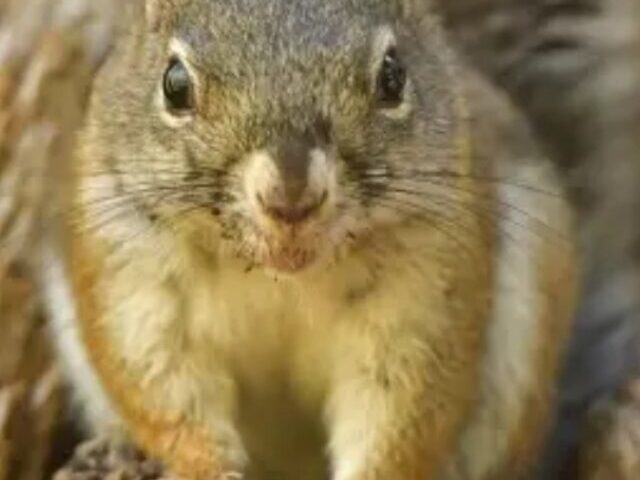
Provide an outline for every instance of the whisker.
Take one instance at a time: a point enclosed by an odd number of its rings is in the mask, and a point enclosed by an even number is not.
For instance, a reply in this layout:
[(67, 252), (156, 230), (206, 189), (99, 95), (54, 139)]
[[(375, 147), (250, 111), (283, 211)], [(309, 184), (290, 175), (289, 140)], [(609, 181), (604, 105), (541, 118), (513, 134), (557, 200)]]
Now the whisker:
[(219, 188), (214, 188), (214, 186), (202, 184), (203, 185), (190, 185), (188, 189), (181, 185), (177, 186), (164, 185), (149, 187), (137, 188), (130, 190), (97, 197), (83, 201), (73, 210), (80, 212), (90, 209), (94, 213), (99, 214), (119, 205), (138, 200), (138, 201), (153, 200), (156, 207), (162, 199), (167, 199), (167, 193), (176, 193), (175, 197), (181, 200), (204, 198), (211, 198), (222, 193)]
[[(104, 176), (113, 177), (114, 175), (119, 176), (127, 175), (145, 177), (147, 178), (159, 174), (168, 174), (186, 176), (195, 172), (200, 176), (223, 177), (235, 178), (238, 176), (234, 172), (221, 168), (205, 166), (198, 166), (197, 170), (176, 166), (164, 166), (156, 164), (154, 159), (143, 159), (132, 157), (129, 161), (133, 164), (129, 167), (118, 166), (101, 168), (91, 168), (81, 174), (85, 177)], [(146, 164), (152, 164), (154, 167), (140, 167)]]
[[(447, 196), (439, 195), (437, 193), (430, 195), (429, 202), (438, 205), (464, 213), (473, 215), (486, 226), (488, 225), (497, 230), (504, 239), (514, 247), (524, 252), (527, 250), (519, 243), (521, 243), (507, 227), (506, 223), (528, 233), (533, 233), (540, 239), (544, 241), (549, 240), (534, 229), (529, 228), (525, 225), (515, 220), (507, 213), (495, 211), (490, 208), (467, 202), (463, 202), (457, 198), (453, 199)], [(559, 247), (563, 247), (567, 245), (566, 243), (561, 245), (556, 243), (555, 245)]]
[[(476, 192), (483, 199), (490, 198), (502, 208), (509, 212), (504, 214), (500, 211), (494, 211), (489, 207), (483, 207), (487, 213), (496, 218), (507, 222), (526, 231), (532, 231), (537, 235), (547, 240), (544, 236), (542, 232), (532, 229), (514, 218), (509, 213), (517, 214), (523, 217), (527, 220), (537, 224), (548, 234), (555, 238), (555, 240), (565, 244), (571, 241), (560, 231), (538, 217), (511, 203), (483, 192)], [(431, 197), (437, 194), (442, 196), (444, 192), (426, 192), (416, 189), (395, 187), (391, 187), (387, 191), (413, 195), (424, 198), (425, 194)], [(448, 189), (454, 189), (461, 192), (468, 193), (476, 193), (470, 188), (466, 188), (460, 185), (446, 184), (428, 181), (428, 183), (433, 185), (444, 186)], [(464, 200), (453, 197), (452, 193), (447, 192), (450, 200), (458, 202), (463, 202)]]
[[(171, 219), (172, 222), (179, 216), (186, 216), (187, 214), (201, 209), (203, 207), (200, 205), (189, 205), (180, 210), (162, 218), (159, 222), (164, 223), (166, 227)], [(146, 225), (137, 232), (123, 240), (122, 244), (129, 244), (139, 239), (141, 235), (145, 234), (151, 230), (151, 225)]]
[(361, 173), (364, 178), (374, 178), (396, 180), (449, 179), (454, 180), (465, 179), (492, 184), (494, 183), (506, 185), (510, 187), (518, 188), (536, 194), (557, 198), (563, 198), (562, 193), (544, 189), (538, 186), (528, 184), (516, 181), (508, 177), (503, 177), (486, 175), (469, 173), (461, 173), (444, 170), (431, 170), (404, 168), (394, 168), (393, 171), (376, 172), (376, 171), (369, 172), (365, 171)]
[(450, 239), (466, 254), (473, 259), (477, 254), (472, 251), (469, 245), (465, 245), (459, 237), (455, 235), (455, 231), (468, 233), (470, 230), (468, 226), (462, 223), (457, 220), (445, 217), (434, 210), (430, 209), (423, 205), (396, 198), (377, 198), (375, 204), (379, 207), (386, 208), (393, 211), (411, 214), (411, 216), (427, 223), (432, 227)]
[[(478, 221), (486, 222), (490, 219), (494, 220), (503, 216), (497, 212), (484, 210), (477, 210), (477, 205), (469, 205), (469, 203), (462, 204), (458, 198), (454, 203), (450, 198), (442, 196), (438, 197), (432, 195), (429, 199), (430, 204), (441, 205), (467, 215), (475, 216), (479, 215)], [(522, 253), (526, 254), (528, 250), (505, 226), (501, 221), (498, 220), (493, 223), (494, 227), (507, 242)], [(411, 208), (406, 213), (415, 214), (416, 210), (420, 211), (425, 210), (432, 214), (433, 211), (423, 204), (401, 200), (400, 202), (401, 206), (408, 206)], [(382, 201), (376, 200), (376, 204), (388, 203), (397, 207), (399, 199), (392, 197), (382, 199)], [(449, 218), (449, 224), (454, 223), (454, 225), (449, 225), (456, 227), (460, 230), (465, 231), (469, 229), (463, 224), (454, 222)], [(570, 242), (562, 243), (563, 244), (555, 243), (556, 247), (561, 248), (570, 248)], [(522, 228), (529, 232), (533, 230), (521, 225)], [(440, 219), (447, 218), (443, 215), (439, 215)], [(536, 259), (533, 261), (537, 264), (540, 262)], [(471, 206), (476, 209), (467, 208)], [(540, 238), (547, 240), (544, 236)], [(458, 246), (461, 243), (457, 242)], [(518, 223), (512, 221), (511, 223)]]
[[(79, 226), (89, 231), (94, 231), (101, 230), (112, 222), (121, 218), (130, 210), (126, 207), (130, 206), (130, 202), (122, 202), (115, 206), (110, 205), (100, 210), (93, 209), (89, 213), (101, 221), (92, 224), (86, 217), (81, 219), (75, 219), (75, 226)], [(175, 191), (169, 190), (158, 196), (160, 201), (169, 199), (173, 195), (181, 193)], [(108, 216), (107, 214), (113, 210), (115, 210), (115, 215)]]

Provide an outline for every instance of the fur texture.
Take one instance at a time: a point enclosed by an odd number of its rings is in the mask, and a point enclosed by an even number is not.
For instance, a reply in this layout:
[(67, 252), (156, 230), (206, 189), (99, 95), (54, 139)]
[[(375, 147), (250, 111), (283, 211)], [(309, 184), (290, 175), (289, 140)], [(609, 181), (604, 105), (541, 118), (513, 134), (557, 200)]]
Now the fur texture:
[[(82, 396), (104, 407), (88, 411), (97, 430), (119, 429), (186, 478), (201, 479), (238, 475), (251, 479), (486, 479), (500, 471), (517, 472), (527, 463), (545, 424), (545, 410), (572, 303), (570, 222), (555, 183), (515, 116), (501, 116), (509, 107), (483, 86), (470, 90), (433, 17), (406, 18), (382, 0), (237, 1), (186, 0), (164, 3), (160, 15), (154, 2), (131, 5), (129, 27), (98, 81), (79, 153), (72, 253), (67, 273), (72, 293), (63, 300), (75, 305), (75, 317), (57, 320), (72, 327), (56, 330)], [(285, 225), (262, 209), (261, 194), (288, 181), (283, 147), (303, 138), (309, 141), (308, 165), (290, 178), (306, 174), (307, 189), (325, 191), (326, 200), (305, 224)], [(183, 62), (193, 85), (194, 109), (180, 117), (166, 109), (161, 78), (173, 58)], [(400, 102), (391, 106), (378, 102), (376, 82), (390, 48), (396, 49), (409, 74)]]

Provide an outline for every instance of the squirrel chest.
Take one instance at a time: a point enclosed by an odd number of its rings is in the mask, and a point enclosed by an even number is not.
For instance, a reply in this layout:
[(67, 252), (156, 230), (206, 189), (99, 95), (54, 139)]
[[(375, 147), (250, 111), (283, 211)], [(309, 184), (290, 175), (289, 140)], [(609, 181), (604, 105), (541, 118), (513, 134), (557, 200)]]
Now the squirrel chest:
[[(216, 262), (192, 245), (154, 240), (153, 248), (144, 241), (132, 241), (129, 247), (108, 257), (104, 279), (95, 279), (106, 314), (97, 324), (85, 325), (84, 335), (97, 338), (92, 350), (110, 349), (110, 362), (123, 363), (130, 383), (147, 392), (150, 408), (180, 412), (215, 431), (228, 459), (245, 467), (250, 478), (326, 478), (331, 467), (327, 455), (332, 416), (343, 410), (349, 421), (363, 422), (340, 440), (355, 447), (369, 435), (368, 411), (394, 415), (394, 399), (387, 393), (408, 390), (427, 380), (437, 390), (440, 374), (446, 379), (449, 359), (456, 358), (474, 371), (468, 385), (461, 386), (464, 391), (476, 383), (480, 368), (472, 364), (473, 354), (485, 348), (483, 330), (491, 295), (479, 262), (476, 270), (460, 269), (458, 248), (440, 248), (446, 236), (429, 232), (409, 222), (403, 235), (393, 235), (393, 250), (382, 256), (365, 248), (337, 265), (296, 276), (271, 274), (258, 269), (246, 269), (241, 261)], [(432, 361), (444, 371), (426, 373), (423, 367)], [(465, 302), (456, 301), (456, 294), (467, 290), (470, 296)], [(114, 419), (99, 415), (92, 421), (107, 424)], [(447, 320), (453, 315), (459, 318), (458, 324)], [(476, 311), (468, 309), (473, 296)]]

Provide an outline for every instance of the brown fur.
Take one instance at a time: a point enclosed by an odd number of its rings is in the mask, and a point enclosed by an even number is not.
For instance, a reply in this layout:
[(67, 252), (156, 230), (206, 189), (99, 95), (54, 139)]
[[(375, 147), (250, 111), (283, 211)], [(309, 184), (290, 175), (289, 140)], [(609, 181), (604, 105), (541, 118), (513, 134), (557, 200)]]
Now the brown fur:
[(128, 378), (117, 354), (112, 349), (98, 323), (101, 317), (99, 303), (96, 297), (96, 276), (103, 259), (95, 243), (90, 252), (79, 238), (75, 237), (72, 247), (73, 251), (72, 278), (77, 301), (79, 319), (81, 317), (82, 334), (93, 363), (113, 401), (126, 423), (136, 426), (129, 431), (134, 441), (149, 453), (166, 461), (176, 474), (195, 480), (217, 478), (222, 471), (220, 461), (214, 453), (213, 442), (209, 435), (186, 423), (180, 415), (169, 412), (155, 412), (150, 410), (145, 402), (146, 392), (138, 388), (135, 383)]
[[(449, 467), (472, 474), (443, 473), (445, 480), (481, 480), (504, 464), (511, 473), (527, 463), (544, 428), (545, 405), (549, 391), (563, 335), (555, 335), (569, 319), (571, 281), (557, 289), (557, 270), (567, 274), (568, 262), (557, 260), (558, 244), (538, 232), (530, 217), (504, 219), (532, 206), (531, 195), (510, 175), (517, 172), (527, 182), (543, 161), (511, 168), (504, 183), (494, 178), (513, 156), (530, 156), (529, 146), (511, 151), (507, 144), (519, 124), (488, 111), (475, 119), (494, 135), (485, 138), (469, 116), (478, 115), (477, 99), (461, 92), (465, 72), (458, 66), (432, 17), (410, 19), (393, 16), (383, 0), (310, 0), (304, 7), (292, 0), (247, 0), (227, 5), (220, 1), (185, 0), (179, 9), (162, 11), (163, 29), (136, 17), (98, 82), (77, 162), (80, 182), (76, 189), (71, 273), (80, 339), (66, 354), (80, 358), (86, 350), (87, 368), (72, 372), (88, 400), (107, 403), (120, 430), (188, 479), (216, 478), (233, 473), (251, 478), (312, 478), (327, 476), (307, 473), (317, 459), (335, 480), (420, 480), (436, 478)], [(291, 230), (264, 216), (255, 194), (284, 180), (272, 172), (273, 143), (291, 133), (315, 133), (320, 113), (333, 121), (333, 136), (302, 157), (310, 183), (325, 189), (328, 199), (308, 229)], [(402, 53), (412, 62), (411, 83), (396, 109), (380, 109), (372, 96), (371, 79), (390, 39), (397, 34)], [(167, 60), (166, 47), (192, 68), (197, 109), (192, 118), (172, 116), (154, 96)], [(570, 230), (561, 202), (539, 197), (534, 206), (562, 233)], [(473, 437), (491, 429), (504, 447), (492, 457)], [(196, 194), (213, 171), (207, 197), (166, 196), (176, 185)], [(326, 436), (306, 449), (295, 433), (315, 430)], [(104, 412), (90, 418), (100, 432), (114, 419)], [(294, 273), (269, 269), (273, 265), (305, 266)], [(305, 24), (309, 11), (325, 23)], [(522, 347), (505, 346), (499, 332)], [(543, 176), (540, 188), (553, 188), (553, 181)], [(524, 429), (530, 427), (530, 441), (521, 444)], [(185, 28), (193, 35), (172, 38)], [(265, 24), (283, 27), (273, 33)]]

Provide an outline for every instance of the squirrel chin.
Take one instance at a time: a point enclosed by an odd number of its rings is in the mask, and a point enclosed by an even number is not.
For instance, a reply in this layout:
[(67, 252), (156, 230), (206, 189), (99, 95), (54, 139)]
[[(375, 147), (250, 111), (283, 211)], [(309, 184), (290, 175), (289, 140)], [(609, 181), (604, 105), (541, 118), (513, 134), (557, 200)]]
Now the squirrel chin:
[(326, 246), (331, 243), (328, 237), (327, 224), (313, 222), (309, 224), (301, 225), (275, 225), (271, 224), (266, 227), (258, 224), (253, 237), (252, 256), (256, 264), (276, 273), (289, 274), (295, 274), (307, 269), (317, 262), (323, 255)]
[(281, 245), (276, 247), (276, 246), (267, 247), (261, 256), (260, 263), (266, 268), (280, 273), (293, 274), (301, 271), (313, 264), (317, 257), (317, 252), (313, 249), (307, 248), (297, 245)]

